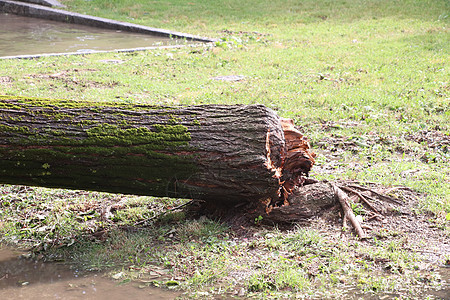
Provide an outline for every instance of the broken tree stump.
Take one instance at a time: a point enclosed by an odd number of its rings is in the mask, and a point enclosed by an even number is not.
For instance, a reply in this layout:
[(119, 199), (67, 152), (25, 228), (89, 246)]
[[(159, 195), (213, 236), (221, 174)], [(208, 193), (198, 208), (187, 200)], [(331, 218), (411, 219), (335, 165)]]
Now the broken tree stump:
[(0, 183), (89, 190), (146, 195), (200, 199), (212, 202), (232, 203), (246, 201), (258, 201), (282, 204), (295, 186), (301, 184), (314, 162), (314, 154), (310, 151), (308, 142), (294, 127), (292, 121), (281, 119), (271, 110), (261, 105), (209, 105), (178, 107), (169, 107), (139, 104), (92, 102), (41, 99), (7, 96), (0, 96)]

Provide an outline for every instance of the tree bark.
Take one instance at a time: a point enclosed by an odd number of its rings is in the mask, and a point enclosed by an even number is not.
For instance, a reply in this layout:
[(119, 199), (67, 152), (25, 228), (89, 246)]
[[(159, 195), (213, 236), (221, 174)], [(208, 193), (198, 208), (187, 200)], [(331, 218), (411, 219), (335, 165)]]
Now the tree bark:
[[(283, 200), (283, 195), (299, 184), (312, 166), (314, 159), (306, 139), (294, 129), (292, 121), (281, 119), (271, 110), (261, 105), (211, 105), (180, 107), (87, 102), (0, 96), (0, 183), (90, 190), (145, 195), (201, 199), (214, 202), (267, 201), (277, 203)], [(286, 141), (285, 134), (292, 136)]]

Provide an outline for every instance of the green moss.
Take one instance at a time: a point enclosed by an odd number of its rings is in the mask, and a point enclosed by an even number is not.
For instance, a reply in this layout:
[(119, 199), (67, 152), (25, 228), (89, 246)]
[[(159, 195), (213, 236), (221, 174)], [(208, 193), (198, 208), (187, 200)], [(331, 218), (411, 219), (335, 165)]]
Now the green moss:
[(197, 172), (197, 167), (193, 161), (193, 156), (185, 155), (185, 151), (191, 150), (189, 144), (191, 137), (188, 127), (180, 124), (182, 118), (173, 116), (166, 108), (153, 114), (135, 113), (130, 111), (140, 109), (144, 112), (149, 110), (150, 106), (133, 106), (129, 104), (103, 104), (60, 100), (40, 99), (20, 97), (0, 96), (0, 103), (16, 104), (18, 113), (13, 115), (24, 118), (21, 124), (30, 124), (30, 126), (13, 126), (0, 120), (0, 138), (12, 147), (0, 148), (0, 174), (7, 174), (9, 183), (82, 188), (116, 192), (166, 196), (169, 192), (175, 197), (182, 190), (179, 186), (179, 180), (187, 179)]
[(174, 141), (176, 146), (185, 145), (191, 140), (191, 137), (186, 126), (178, 125), (161, 125), (159, 124), (153, 125), (155, 131), (152, 131), (146, 127), (135, 127), (124, 129), (122, 129), (115, 125), (107, 124), (102, 124), (86, 130), (88, 138), (82, 142), (84, 145), (89, 144), (100, 146), (111, 146), (149, 144), (156, 144), (166, 146), (170, 146)]
[(64, 136), (66, 133), (62, 130), (49, 130), (49, 133), (54, 136)]
[(33, 133), (32, 129), (26, 126), (12, 126), (4, 125), (0, 124), (0, 132), (15, 133), (15, 134), (26, 135), (32, 135)]
[(169, 124), (177, 124), (181, 122), (182, 121), (181, 118), (173, 116), (174, 115), (170, 115), (169, 122)]
[(85, 126), (87, 126), (92, 125), (97, 123), (96, 121), (92, 120), (80, 120), (82, 121), (78, 121), (78, 125), (82, 127)]
[[(173, 108), (154, 105), (135, 105), (131, 103), (117, 102), (111, 102), (101, 101), (97, 102), (62, 99), (54, 99), (30, 97), (16, 96), (4, 95), (0, 95), (0, 107), (13, 107), (17, 109), (23, 109), (23, 105), (31, 107), (37, 107), (46, 109), (51, 108), (58, 109), (69, 108), (87, 108), (93, 111), (100, 112), (102, 108), (116, 108), (125, 109), (133, 111), (140, 110), (154, 110), (158, 109), (169, 110)], [(8, 101), (1, 101), (6, 100)]]
[(5, 120), (7, 121), (14, 122), (22, 122), (24, 121), (24, 117), (22, 116), (17, 116), (7, 115)]
[[(139, 122), (144, 117), (140, 115), (130, 114), (126, 111), (135, 110), (146, 110), (162, 107), (152, 106), (132, 105), (128, 103), (99, 103), (55, 99), (51, 99), (11, 96), (0, 95), (0, 103), (18, 111), (18, 114), (7, 114), (6, 119), (15, 122), (19, 121), (11, 118), (19, 118), (21, 122), (32, 121), (46, 122), (46, 120), (69, 121), (68, 126), (80, 129), (72, 133), (52, 127), (34, 128), (24, 126), (18, 127), (7, 125), (0, 125), (0, 131), (22, 135), (26, 134), (28, 138), (24, 139), (19, 136), (14, 137), (8, 137), (10, 143), (23, 143), (23, 145), (45, 145), (84, 146), (88, 145), (97, 146), (124, 146), (150, 144), (155, 149), (177, 148), (187, 144), (191, 138), (187, 127), (179, 124), (182, 120), (168, 113), (166, 108), (162, 111), (157, 113), (159, 121), (167, 124), (156, 124), (149, 127), (140, 126)], [(106, 114), (108, 123), (102, 123), (103, 119), (94, 115), (93, 120), (85, 120), (85, 113)], [(163, 117), (166, 113), (168, 117)]]

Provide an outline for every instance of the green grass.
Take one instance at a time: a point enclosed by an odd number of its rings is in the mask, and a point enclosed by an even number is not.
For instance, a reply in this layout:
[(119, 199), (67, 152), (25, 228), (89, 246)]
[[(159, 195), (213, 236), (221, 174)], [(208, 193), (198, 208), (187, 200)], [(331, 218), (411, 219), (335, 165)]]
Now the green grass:
[[(440, 227), (448, 237), (448, 222), (445, 217), (450, 211), (450, 124), (449, 75), (450, 42), (449, 25), (450, 3), (444, 0), (385, 0), (221, 1), (61, 0), (72, 11), (220, 39), (216, 44), (177, 49), (41, 58), (29, 60), (0, 60), (0, 94), (53, 98), (172, 105), (262, 103), (275, 110), (280, 116), (292, 118), (310, 140), (319, 157), (311, 175), (319, 179), (354, 179), (364, 182), (376, 182), (387, 186), (402, 185), (422, 193), (417, 213), (431, 212), (430, 225)], [(155, 266), (163, 268), (171, 275), (148, 283), (164, 286), (172, 279), (193, 297), (204, 297), (219, 294), (234, 295), (243, 289), (245, 295), (260, 298), (277, 298), (297, 295), (322, 298), (342, 297), (349, 284), (366, 293), (388, 293), (400, 290), (403, 294), (413, 297), (424, 281), (433, 286), (440, 285), (433, 272), (429, 278), (416, 270), (422, 258), (402, 249), (402, 236), (379, 237), (368, 245), (352, 240), (345, 243), (319, 230), (297, 228), (287, 232), (260, 229), (250, 241), (233, 237), (233, 232), (219, 223), (208, 220), (190, 220), (180, 211), (164, 215), (157, 225), (130, 231), (125, 228), (183, 202), (182, 200), (127, 197), (93, 193), (75, 193), (62, 190), (35, 189), (26, 192), (7, 186), (0, 189), (0, 235), (6, 243), (26, 239), (46, 250), (47, 256), (62, 259), (74, 259), (90, 269), (122, 268), (129, 278), (138, 278)], [(125, 203), (110, 219), (102, 220), (100, 208), (104, 202), (111, 204), (121, 200)], [(245, 79), (238, 82), (217, 81), (211, 78), (224, 75), (244, 75)], [(93, 237), (93, 233), (103, 232), (100, 238)], [(122, 63), (107, 62), (113, 59)]]

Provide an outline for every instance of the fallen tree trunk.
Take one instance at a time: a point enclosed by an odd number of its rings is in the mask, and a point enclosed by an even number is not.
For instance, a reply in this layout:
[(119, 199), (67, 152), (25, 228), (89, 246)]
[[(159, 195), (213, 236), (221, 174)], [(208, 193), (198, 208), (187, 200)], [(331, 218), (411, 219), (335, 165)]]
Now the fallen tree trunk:
[(301, 184), (314, 162), (314, 155), (309, 150), (308, 142), (294, 127), (291, 121), (281, 119), (271, 110), (261, 105), (212, 105), (177, 107), (107, 103), (99, 103), (0, 96), (0, 183), (91, 190), (142, 195), (162, 196), (201, 199), (212, 202), (264, 201), (272, 205), (282, 205), (293, 187)]

